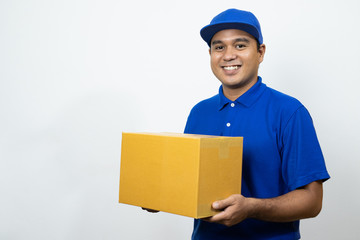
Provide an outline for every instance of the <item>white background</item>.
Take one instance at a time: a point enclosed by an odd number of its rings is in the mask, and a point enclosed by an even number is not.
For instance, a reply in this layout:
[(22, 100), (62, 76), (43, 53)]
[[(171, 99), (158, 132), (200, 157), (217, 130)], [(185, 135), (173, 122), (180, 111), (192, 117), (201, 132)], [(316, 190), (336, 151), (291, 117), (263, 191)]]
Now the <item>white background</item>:
[(97, 1), (73, 0), (52, 1), (40, 0), (0, 0), (0, 239), (75, 239), (140, 239), (189, 239), (192, 231), (192, 219), (167, 213), (151, 214), (134, 207), (117, 203), (120, 161), (121, 131), (182, 132), (189, 112), (194, 104), (217, 93), (220, 84), (211, 73), (207, 46), (199, 36), (199, 30), (221, 11), (233, 7), (252, 11), (260, 19), (267, 51), (259, 73), (267, 85), (297, 98), (310, 110), (332, 179), (324, 184), (324, 199), (323, 210), (317, 218), (301, 221), (302, 239), (357, 239), (360, 234), (358, 224), (359, 208), (360, 132), (359, 59), (360, 49), (359, 16), (360, 4), (357, 0), (332, 1), (326, 0), (263, 1), (175, 0), (130, 1), (108, 0)]

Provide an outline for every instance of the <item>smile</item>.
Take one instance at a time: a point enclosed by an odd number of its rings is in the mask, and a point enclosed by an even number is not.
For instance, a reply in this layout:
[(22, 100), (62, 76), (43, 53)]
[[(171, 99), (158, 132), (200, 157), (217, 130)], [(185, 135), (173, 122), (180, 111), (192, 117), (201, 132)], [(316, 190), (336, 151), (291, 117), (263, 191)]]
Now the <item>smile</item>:
[(236, 66), (238, 65), (234, 66), (224, 66), (223, 69), (228, 70), (235, 70), (239, 68), (241, 66)]

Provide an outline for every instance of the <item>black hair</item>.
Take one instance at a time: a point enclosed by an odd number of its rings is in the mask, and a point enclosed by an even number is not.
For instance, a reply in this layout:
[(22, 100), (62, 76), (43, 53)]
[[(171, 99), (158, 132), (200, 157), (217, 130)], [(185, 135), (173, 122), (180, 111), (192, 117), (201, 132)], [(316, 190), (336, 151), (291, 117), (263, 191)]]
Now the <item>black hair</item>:
[(261, 50), (260, 49), (260, 44), (258, 40), (256, 38), (257, 47), (257, 51)]

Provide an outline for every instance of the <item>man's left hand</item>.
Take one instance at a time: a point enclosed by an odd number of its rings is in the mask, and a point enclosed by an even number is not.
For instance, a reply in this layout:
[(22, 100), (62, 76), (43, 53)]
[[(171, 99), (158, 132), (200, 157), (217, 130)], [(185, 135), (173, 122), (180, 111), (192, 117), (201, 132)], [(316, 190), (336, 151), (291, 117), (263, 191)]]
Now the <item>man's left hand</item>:
[(232, 226), (236, 224), (241, 222), (250, 216), (252, 208), (251, 199), (245, 197), (239, 194), (235, 194), (223, 200), (217, 201), (212, 204), (213, 209), (222, 211), (221, 212), (211, 217), (203, 220), (218, 223), (228, 226)]

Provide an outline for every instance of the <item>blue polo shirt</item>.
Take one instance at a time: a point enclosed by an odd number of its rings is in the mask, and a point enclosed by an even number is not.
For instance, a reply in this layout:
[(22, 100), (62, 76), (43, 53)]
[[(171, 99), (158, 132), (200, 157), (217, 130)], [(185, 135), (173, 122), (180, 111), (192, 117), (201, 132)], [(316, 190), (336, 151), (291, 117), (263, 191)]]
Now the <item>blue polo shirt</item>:
[[(231, 101), (223, 95), (222, 87), (220, 87), (218, 95), (200, 102), (191, 111), (185, 129), (185, 133), (226, 136), (244, 136), (243, 161), (242, 195), (246, 197), (265, 198), (277, 197), (317, 180), (325, 180), (329, 177), (318, 141), (311, 117), (306, 109), (298, 100), (267, 87), (260, 77), (255, 85), (235, 101)], [(239, 239), (274, 239), (279, 240), (300, 239), (299, 221), (284, 223), (277, 223), (261, 221), (253, 219), (248, 219), (236, 225), (229, 227), (214, 223), (210, 223), (199, 220), (195, 220), (192, 239), (196, 240)]]

